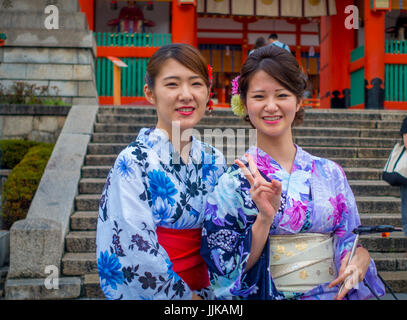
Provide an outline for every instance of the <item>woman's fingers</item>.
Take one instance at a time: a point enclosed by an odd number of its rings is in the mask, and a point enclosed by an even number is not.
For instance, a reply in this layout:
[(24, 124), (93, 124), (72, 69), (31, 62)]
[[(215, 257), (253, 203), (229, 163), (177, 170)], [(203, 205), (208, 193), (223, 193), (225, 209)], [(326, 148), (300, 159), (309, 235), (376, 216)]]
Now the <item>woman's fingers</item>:
[(253, 188), (254, 184), (254, 178), (250, 171), (249, 170), (244, 163), (239, 160), (235, 160), (235, 163), (239, 166), (242, 171), (242, 172), (247, 179), (251, 187)]
[(249, 154), (245, 154), (245, 155), (248, 160), (250, 170), (252, 173), (254, 178), (260, 178), (264, 179), (260, 174), (258, 170), (257, 166), (253, 159)]

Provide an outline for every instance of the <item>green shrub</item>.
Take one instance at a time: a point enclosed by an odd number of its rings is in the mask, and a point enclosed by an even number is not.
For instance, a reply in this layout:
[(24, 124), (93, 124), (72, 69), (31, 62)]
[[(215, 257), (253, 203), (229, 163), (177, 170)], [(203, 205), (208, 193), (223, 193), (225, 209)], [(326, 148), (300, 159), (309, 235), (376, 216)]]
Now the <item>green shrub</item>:
[(28, 212), (32, 200), (40, 182), (43, 172), (50, 157), (54, 146), (53, 144), (43, 144), (31, 148), (20, 162), (12, 170), (5, 183), (2, 190), (2, 212), (3, 228), (7, 230), (11, 227), (14, 222), (25, 218)]
[(0, 169), (13, 169), (23, 158), (30, 148), (40, 145), (44, 145), (44, 143), (37, 142), (33, 141), (21, 140), (0, 140)]

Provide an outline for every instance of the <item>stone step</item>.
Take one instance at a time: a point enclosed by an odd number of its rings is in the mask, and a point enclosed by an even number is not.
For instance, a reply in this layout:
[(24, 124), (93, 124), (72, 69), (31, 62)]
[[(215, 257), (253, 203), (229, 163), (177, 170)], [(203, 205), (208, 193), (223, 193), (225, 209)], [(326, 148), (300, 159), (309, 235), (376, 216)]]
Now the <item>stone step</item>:
[[(370, 252), (370, 256), (374, 261), (379, 272), (394, 271), (407, 271), (407, 255), (405, 252), (389, 253), (374, 252)], [(406, 290), (407, 292), (407, 287)]]
[(65, 238), (66, 252), (77, 253), (96, 252), (96, 231), (70, 231)]
[[(62, 260), (62, 274), (65, 276), (82, 276), (98, 274), (96, 254), (95, 252), (90, 252), (88, 253), (66, 253)], [(405, 252), (395, 253), (390, 253), (370, 252), (370, 256), (375, 262), (377, 270), (381, 273), (391, 271), (395, 272), (398, 271), (407, 271), (407, 256)]]
[[(350, 167), (357, 168), (369, 168), (382, 169), (386, 163), (387, 159), (369, 159), (371, 158), (360, 159), (334, 158), (330, 158), (344, 168)], [(87, 155), (85, 165), (88, 166), (113, 166), (115, 160), (118, 155)], [(233, 164), (235, 159), (240, 157), (233, 153), (225, 158), (228, 165)], [(223, 151), (221, 148), (217, 148), (222, 152)]]
[(78, 211), (71, 215), (70, 222), (71, 220), (70, 230), (75, 231), (89, 231), (96, 230), (97, 223), (98, 217), (98, 212), (96, 211)]
[(86, 297), (91, 298), (105, 298), (103, 291), (101, 289), (98, 274), (88, 274), (84, 276), (84, 280), (83, 284), (84, 290)]
[(395, 293), (405, 293), (407, 290), (407, 271), (395, 272), (390, 271), (386, 272), (379, 272), (382, 277)]
[(11, 47), (44, 47), (77, 48), (91, 48), (95, 44), (95, 40), (93, 36), (93, 33), (87, 30), (48, 30), (44, 28), (40, 30), (36, 29), (20, 29), (13, 27), (15, 28), (3, 28), (1, 32), (7, 34), (7, 41), (4, 48)]
[[(298, 128), (308, 127), (313, 128), (341, 128), (376, 129), (399, 130), (401, 125), (401, 121), (388, 121), (384, 122), (381, 120), (347, 120), (346, 122), (337, 119), (331, 120), (326, 120), (310, 119), (305, 117), (304, 122), (301, 126), (295, 127)], [(154, 126), (157, 122), (157, 117), (152, 114), (153, 110), (137, 110), (136, 112), (126, 109), (124, 110), (115, 108), (113, 109), (105, 109), (99, 110), (99, 116), (134, 116), (134, 121), (127, 119), (125, 120), (125, 124), (136, 124), (141, 127), (147, 127)], [(224, 115), (221, 114), (212, 116), (206, 115), (200, 120), (199, 125), (206, 125), (210, 124), (215, 125), (225, 124), (234, 125), (241, 125), (245, 127), (250, 127), (249, 123), (232, 114)], [(105, 122), (106, 118), (102, 117), (98, 119), (98, 124), (109, 124), (113, 122)]]
[[(97, 225), (98, 213), (97, 211), (76, 211), (71, 217), (71, 231), (92, 231), (96, 230)], [(360, 215), (361, 224), (364, 225), (374, 226), (375, 225), (392, 225), (396, 227), (401, 227), (401, 214), (378, 213), (376, 214), (364, 213)]]
[(96, 252), (89, 253), (66, 253), (62, 259), (62, 274), (66, 276), (77, 276), (94, 273), (98, 273), (97, 265)]
[[(2, 11), (0, 14), (0, 29), (7, 28), (14, 26), (23, 29), (46, 29), (44, 24), (46, 19), (50, 15), (43, 12), (8, 12)], [(85, 14), (81, 12), (71, 12), (69, 13), (59, 12), (59, 17), (58, 26), (60, 30), (87, 30), (88, 26)]]
[(78, 277), (58, 277), (58, 290), (52, 289), (50, 290), (45, 287), (45, 279), (7, 279), (5, 287), (5, 300), (45, 300), (68, 299), (73, 299), (78, 298), (81, 294), (81, 279)]
[[(386, 158), (390, 153), (392, 149), (390, 148), (361, 148), (339, 147), (304, 147), (303, 149), (313, 155), (330, 159), (331, 158), (372, 158), (376, 157), (381, 158)], [(117, 155), (124, 149), (129, 145), (125, 143), (90, 143), (88, 146), (88, 155)]]
[(344, 171), (348, 180), (381, 180), (382, 178), (382, 169), (366, 168), (343, 168)]
[[(2, 63), (0, 66), (0, 77), (3, 79), (16, 80), (23, 79), (48, 81), (55, 80), (59, 80), (60, 83), (51, 83), (50, 86), (57, 85), (59, 90), (58, 95), (68, 95), (66, 91), (70, 92), (71, 94), (84, 95), (79, 93), (84, 91), (89, 90), (86, 86), (94, 87), (92, 80), (93, 78), (92, 69), (91, 65), (56, 64), (20, 63)], [(51, 88), (49, 88), (48, 94), (57, 93)], [(88, 96), (96, 95), (96, 92), (92, 92)], [(71, 81), (80, 81), (77, 83)]]
[[(359, 129), (323, 127), (318, 128), (301, 126), (293, 129), (293, 134), (295, 137), (308, 136), (342, 137), (358, 137), (391, 138), (396, 139), (400, 137), (399, 131), (394, 129)], [(253, 130), (248, 124), (239, 124), (234, 121), (229, 124), (221, 119), (214, 119), (212, 124), (206, 124), (207, 121), (198, 123), (194, 129), (199, 131), (201, 135), (208, 134), (216, 135), (224, 133), (231, 130), (236, 134), (241, 133), (243, 129), (248, 130), (248, 129)], [(141, 128), (150, 127), (154, 125), (151, 123), (137, 123), (137, 120), (131, 124), (125, 124), (117, 122), (112, 118), (112, 122), (102, 123), (95, 123), (94, 132), (99, 133), (134, 133), (138, 134)], [(248, 131), (243, 133), (248, 134)]]
[(358, 210), (360, 214), (365, 213), (370, 213), (374, 212), (387, 213), (395, 214), (401, 212), (401, 203), (400, 198), (392, 197), (373, 196), (369, 197), (363, 196), (356, 196), (355, 199), (357, 204)]
[[(377, 214), (365, 213), (361, 213), (360, 216), (361, 224), (364, 225), (370, 226), (383, 225), (391, 225), (395, 227), (402, 228), (401, 218), (401, 214), (378, 213)], [(96, 220), (97, 218), (97, 212), (96, 214)], [(95, 223), (95, 227), (96, 229), (96, 225)]]
[[(398, 121), (399, 125), (405, 116), (405, 111), (375, 110), (333, 110), (335, 109), (323, 110), (305, 108), (307, 118), (319, 119), (323, 121), (331, 120), (346, 119), (349, 121), (372, 120)], [(140, 114), (156, 115), (156, 110), (154, 106), (104, 106), (99, 111), (100, 114), (125, 114), (129, 115)], [(214, 108), (213, 112), (213, 116), (227, 116), (236, 117), (232, 112), (230, 108)]]
[[(348, 180), (381, 180), (382, 169), (364, 168), (344, 168), (346, 175)], [(82, 169), (82, 178), (101, 178), (106, 179), (108, 173), (112, 166), (83, 166)]]
[(387, 183), (383, 181), (361, 181), (363, 180), (351, 181), (350, 179), (349, 183), (353, 192), (355, 196), (373, 196), (377, 195), (384, 196), (389, 196), (400, 197), (400, 188), (391, 186)]
[[(313, 128), (319, 128), (324, 127), (331, 128), (358, 129), (395, 130), (399, 130), (403, 119), (402, 117), (399, 121), (393, 121), (385, 122), (379, 119), (358, 120), (352, 119), (342, 119), (342, 116), (338, 115), (331, 119), (321, 119), (307, 114), (302, 125), (296, 128), (310, 127)], [(97, 123), (102, 124), (122, 124), (152, 127), (157, 123), (157, 117), (155, 114), (151, 114), (151, 110), (138, 110), (138, 112), (132, 113), (105, 113), (102, 111), (97, 114)], [(228, 126), (241, 125), (245, 127), (250, 127), (250, 124), (246, 121), (232, 114), (217, 114), (212, 116), (206, 115), (200, 120), (199, 125), (226, 125)]]
[[(370, 251), (381, 252), (406, 252), (407, 244), (407, 237), (405, 237), (403, 232), (394, 232), (387, 238), (382, 238), (381, 235), (365, 235), (360, 237), (360, 244)], [(73, 253), (88, 253), (96, 251), (96, 231), (70, 231), (66, 237), (66, 252)]]
[[(348, 181), (355, 196), (392, 196), (396, 197), (400, 196), (400, 187), (393, 187), (389, 185), (383, 181), (362, 181)], [(103, 190), (106, 180), (105, 178), (82, 178), (79, 184), (79, 192), (82, 194), (101, 194)]]
[(368, 235), (364, 235), (360, 237), (360, 244), (364, 247), (370, 251), (375, 252), (383, 252), (392, 253), (399, 252), (406, 253), (407, 243), (407, 239), (403, 232), (392, 232), (388, 238), (384, 238), (379, 234)]
[(343, 168), (354, 168), (359, 170), (360, 169), (364, 168), (379, 169), (383, 169), (387, 160), (387, 159), (365, 158), (358, 159), (358, 158), (351, 159), (347, 158), (331, 158), (331, 160), (335, 162), (341, 166)]
[(76, 196), (75, 201), (76, 210), (79, 211), (97, 211), (99, 208), (99, 204), (101, 196), (100, 194), (91, 195), (85, 194), (80, 195)]
[(345, 138), (323, 137), (295, 137), (295, 143), (305, 148), (307, 146), (315, 146), (338, 147), (343, 147), (347, 146), (352, 147), (369, 147), (392, 148), (395, 143), (395, 139), (387, 138), (349, 138), (343, 139)]
[(84, 178), (102, 178), (106, 179), (109, 172), (111, 168), (111, 166), (83, 166), (81, 170), (81, 176)]
[(15, 48), (5, 47), (3, 55), (3, 63), (20, 63), (43, 64), (83, 64), (88, 65), (92, 63), (93, 56), (91, 52), (83, 49), (69, 48), (25, 48), (13, 47)]
[[(320, 147), (324, 146), (329, 147), (364, 147), (371, 148), (375, 147), (384, 148), (392, 148), (395, 143), (395, 139), (387, 138), (380, 139), (376, 138), (355, 138), (349, 137), (345, 138), (331, 137), (320, 137), (305, 136), (293, 138), (295, 143), (304, 148), (309, 147)], [(210, 135), (206, 138), (205, 135), (194, 134), (195, 137), (216, 147), (216, 139), (222, 139), (224, 145), (226, 145), (227, 138), (233, 138), (233, 142), (241, 144), (243, 140), (248, 148), (249, 143), (253, 143), (253, 138), (255, 142), (255, 139), (249, 131), (242, 135), (237, 131), (231, 131), (226, 134), (220, 135)], [(133, 141), (137, 138), (137, 133), (94, 133), (92, 136), (92, 143), (129, 143)]]
[[(11, 7), (2, 5), (2, 9), (5, 13), (24, 12), (35, 13), (40, 12), (44, 13), (44, 8), (50, 4), (49, 0), (14, 0), (10, 1)], [(66, 0), (62, 1), (58, 1), (56, 5), (58, 7), (59, 13), (70, 12), (76, 12), (80, 10), (79, 1), (77, 0)]]

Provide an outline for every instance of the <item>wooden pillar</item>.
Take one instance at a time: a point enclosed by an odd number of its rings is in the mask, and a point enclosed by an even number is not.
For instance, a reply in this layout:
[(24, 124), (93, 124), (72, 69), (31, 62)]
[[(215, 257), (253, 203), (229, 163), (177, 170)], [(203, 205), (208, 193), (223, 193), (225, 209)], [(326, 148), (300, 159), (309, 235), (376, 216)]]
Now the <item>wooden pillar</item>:
[(371, 8), (371, 0), (364, 0), (365, 36), (365, 78), (368, 84), (366, 89), (365, 104), (366, 109), (384, 109), (384, 87), (385, 65), (384, 59), (385, 57), (385, 10), (373, 11)]
[(243, 41), (242, 48), (242, 66), (246, 60), (248, 56), (249, 51), (248, 42), (248, 23), (247, 21), (243, 21), (242, 24), (242, 32), (243, 36), (242, 41)]
[(118, 65), (114, 64), (113, 65), (113, 104), (116, 106), (121, 105), (121, 69)]
[(320, 88), (321, 108), (346, 108), (350, 106), (350, 74), (349, 69), (351, 52), (354, 48), (355, 30), (345, 28), (345, 21), (348, 15), (345, 12), (346, 6), (355, 4), (353, 0), (336, 1), (337, 9), (337, 15), (333, 16), (325, 16), (321, 17), (321, 40), (320, 49), (321, 53), (320, 62)]
[(80, 8), (81, 6), (81, 11), (85, 13), (87, 20), (89, 28), (89, 30), (93, 31), (94, 29), (94, 0), (79, 0)]
[(171, 24), (172, 34), (172, 43), (185, 43), (197, 47), (198, 43), (197, 36), (197, 16), (196, 7), (191, 4), (187, 4), (179, 5), (177, 0), (172, 0), (172, 20)]
[(300, 66), (302, 65), (301, 56), (301, 23), (297, 22), (296, 25), (296, 44), (295, 49), (296, 57), (297, 61)]

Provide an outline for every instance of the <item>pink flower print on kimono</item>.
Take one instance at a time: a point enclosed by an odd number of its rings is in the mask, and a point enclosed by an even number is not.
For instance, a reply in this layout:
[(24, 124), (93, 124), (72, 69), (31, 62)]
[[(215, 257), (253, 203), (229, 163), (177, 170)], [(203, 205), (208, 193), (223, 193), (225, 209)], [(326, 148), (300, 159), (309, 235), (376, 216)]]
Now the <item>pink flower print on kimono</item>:
[(268, 178), (273, 179), (273, 175), (278, 169), (273, 167), (270, 163), (275, 161), (267, 154), (262, 155), (256, 154), (255, 156), (255, 160), (258, 170), (259, 170), (268, 177)]
[(293, 232), (298, 232), (302, 227), (304, 223), (307, 209), (307, 205), (301, 202), (302, 201), (297, 201), (293, 199), (293, 206), (285, 210), (284, 215), (288, 215), (289, 217), (288, 221), (283, 224), (281, 224), (281, 228), (287, 225), (289, 225), (289, 226)]
[(336, 234), (340, 237), (344, 236), (346, 232), (344, 224), (344, 219), (342, 219), (342, 215), (345, 214), (343, 213), (348, 214), (348, 209), (346, 205), (346, 200), (343, 194), (341, 193), (334, 198), (331, 197), (329, 200), (333, 208), (333, 212), (329, 217), (328, 215), (328, 219), (329, 221), (332, 217), (332, 223), (333, 227), (337, 226), (335, 231), (335, 235)]

